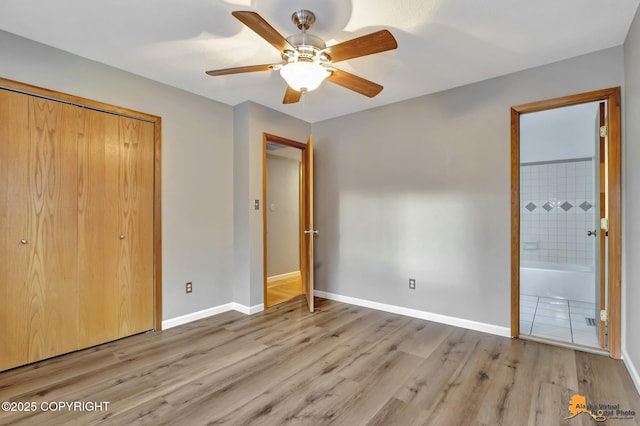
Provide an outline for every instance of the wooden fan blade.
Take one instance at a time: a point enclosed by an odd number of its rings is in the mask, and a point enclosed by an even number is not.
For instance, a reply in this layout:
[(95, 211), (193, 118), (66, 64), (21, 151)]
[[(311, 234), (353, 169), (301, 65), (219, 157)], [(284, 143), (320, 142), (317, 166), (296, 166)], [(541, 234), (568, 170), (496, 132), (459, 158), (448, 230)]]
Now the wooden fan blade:
[(302, 92), (294, 90), (289, 86), (287, 84), (287, 88), (283, 99), (283, 104), (287, 104), (296, 103), (300, 101), (302, 94)]
[(295, 51), (295, 48), (285, 38), (257, 13), (250, 11), (235, 11), (231, 14), (272, 45), (281, 52), (287, 50)]
[(369, 97), (374, 97), (383, 90), (383, 86), (350, 73), (333, 68), (331, 75), (327, 79), (328, 81)]
[(216, 70), (206, 71), (206, 74), (213, 76), (229, 75), (230, 74), (242, 73), (260, 71), (265, 71), (272, 70), (274, 66), (273, 64), (267, 64), (263, 65), (246, 66), (230, 68)]
[(390, 50), (397, 48), (397, 42), (391, 33), (387, 30), (382, 30), (340, 43), (336, 45), (328, 47), (322, 51), (328, 54), (332, 63), (334, 63), (350, 59)]

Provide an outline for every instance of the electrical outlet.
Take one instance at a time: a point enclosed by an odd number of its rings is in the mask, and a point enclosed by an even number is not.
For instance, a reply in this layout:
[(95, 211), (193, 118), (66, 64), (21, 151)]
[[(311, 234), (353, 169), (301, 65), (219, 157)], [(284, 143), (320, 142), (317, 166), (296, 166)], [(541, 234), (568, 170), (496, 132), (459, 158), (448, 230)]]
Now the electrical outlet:
[(410, 278), (409, 281), (409, 289), (411, 289), (415, 290), (416, 288), (416, 280), (412, 278)]
[(185, 285), (185, 290), (187, 294), (192, 293), (193, 289), (193, 285), (192, 282), (187, 282)]

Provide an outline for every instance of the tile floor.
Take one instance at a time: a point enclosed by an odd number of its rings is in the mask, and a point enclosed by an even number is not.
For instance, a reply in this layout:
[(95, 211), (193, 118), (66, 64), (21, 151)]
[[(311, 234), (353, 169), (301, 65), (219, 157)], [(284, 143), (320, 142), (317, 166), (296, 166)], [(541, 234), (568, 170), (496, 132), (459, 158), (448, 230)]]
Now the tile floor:
[(595, 318), (595, 304), (589, 303), (528, 295), (520, 295), (520, 333), (594, 347), (599, 347), (596, 326), (588, 324), (586, 318)]

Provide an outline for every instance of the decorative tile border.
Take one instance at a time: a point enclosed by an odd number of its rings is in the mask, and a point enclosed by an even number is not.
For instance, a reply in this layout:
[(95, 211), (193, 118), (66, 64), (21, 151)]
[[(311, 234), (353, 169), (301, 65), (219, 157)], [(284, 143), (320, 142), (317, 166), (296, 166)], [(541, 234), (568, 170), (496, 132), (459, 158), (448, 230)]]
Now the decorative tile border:
[[(560, 209), (567, 212), (576, 206), (567, 200), (561, 203), (558, 201), (547, 201), (540, 206), (536, 205), (533, 201), (526, 202), (526, 200), (523, 202), (525, 203), (524, 208), (532, 214), (539, 206), (546, 211), (549, 212), (555, 208)], [(577, 206), (585, 212), (588, 212), (594, 205), (588, 201), (584, 201)]]

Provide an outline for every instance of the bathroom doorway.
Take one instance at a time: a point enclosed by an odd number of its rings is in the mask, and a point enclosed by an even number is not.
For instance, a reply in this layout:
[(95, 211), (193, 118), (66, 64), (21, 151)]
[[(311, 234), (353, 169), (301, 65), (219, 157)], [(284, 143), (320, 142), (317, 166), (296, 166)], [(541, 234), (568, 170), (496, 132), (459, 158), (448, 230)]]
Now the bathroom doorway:
[(620, 308), (620, 135), (619, 88), (605, 90), (513, 107), (512, 116), (512, 330), (513, 336), (579, 348), (594, 352), (605, 352), (619, 358)]

